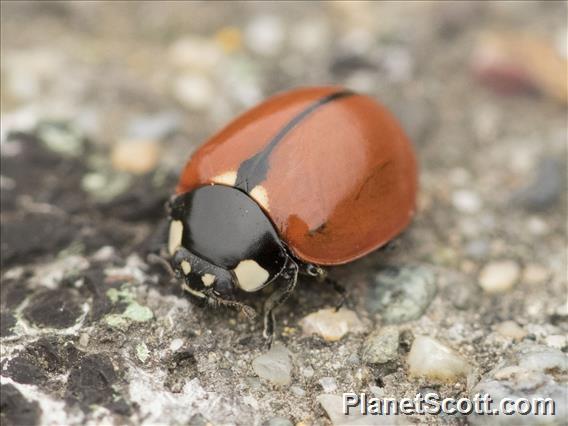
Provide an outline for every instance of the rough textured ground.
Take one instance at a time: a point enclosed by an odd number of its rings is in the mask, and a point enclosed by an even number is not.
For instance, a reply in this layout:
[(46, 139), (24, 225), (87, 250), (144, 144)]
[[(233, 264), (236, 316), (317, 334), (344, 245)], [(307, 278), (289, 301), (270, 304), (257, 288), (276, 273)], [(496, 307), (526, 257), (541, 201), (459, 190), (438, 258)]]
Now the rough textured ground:
[[(555, 397), (559, 415), (545, 420), (556, 425), (566, 423), (567, 344), (568, 316), (566, 277), (566, 110), (559, 93), (538, 85), (554, 72), (542, 66), (528, 91), (515, 86), (505, 92), (474, 77), (476, 50), (492, 50), (477, 38), (484, 33), (511, 32), (515, 44), (521, 33), (543, 38), (550, 49), (566, 54), (566, 3), (310, 3), (118, 3), (2, 2), (1, 319), (1, 424), (263, 424), (327, 424), (340, 421), (332, 397), (351, 391), (386, 397), (414, 396), (417, 391), (435, 390), (445, 397), (463, 397), (484, 389), (495, 397)], [(247, 321), (231, 311), (195, 307), (160, 269), (145, 262), (163, 218), (163, 204), (172, 191), (176, 174), (194, 148), (235, 114), (271, 94), (297, 85), (338, 83), (377, 97), (398, 115), (415, 144), (421, 167), (419, 210), (413, 225), (390, 247), (331, 273), (349, 289), (348, 309), (354, 312), (349, 333), (335, 342), (303, 333), (303, 317), (334, 304), (337, 296), (325, 286), (305, 280), (278, 314), (279, 347), (266, 357), (260, 321)], [(428, 336), (450, 349), (465, 367), (442, 366), (443, 380), (413, 369), (409, 351), (426, 363), (433, 354), (414, 344), (418, 336)], [(442, 416), (359, 419), (357, 423), (518, 424), (534, 418)], [(544, 63), (549, 52), (541, 45), (525, 63)], [(259, 308), (263, 296), (251, 301)]]

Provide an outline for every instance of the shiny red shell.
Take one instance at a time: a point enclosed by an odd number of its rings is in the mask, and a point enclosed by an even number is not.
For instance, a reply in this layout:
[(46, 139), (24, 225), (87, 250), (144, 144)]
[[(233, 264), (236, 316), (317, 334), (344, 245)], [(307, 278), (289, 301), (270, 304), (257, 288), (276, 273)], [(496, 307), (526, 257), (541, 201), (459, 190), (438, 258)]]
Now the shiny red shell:
[[(182, 173), (176, 191), (182, 193), (206, 184), (217, 183), (233, 185), (232, 181), (243, 163), (265, 149), (272, 140), (288, 126), (288, 130), (270, 153), (267, 162), (268, 168), (260, 191), (247, 191), (261, 205), (276, 227), (281, 237), (296, 257), (304, 261), (322, 265), (342, 264), (357, 259), (382, 246), (402, 231), (409, 223), (414, 213), (417, 188), (417, 164), (411, 144), (398, 122), (387, 109), (368, 96), (352, 93), (324, 102), (320, 101), (346, 90), (338, 87), (316, 87), (298, 89), (274, 96), (238, 117), (193, 153)], [(290, 123), (303, 114), (303, 118), (291, 127)]]

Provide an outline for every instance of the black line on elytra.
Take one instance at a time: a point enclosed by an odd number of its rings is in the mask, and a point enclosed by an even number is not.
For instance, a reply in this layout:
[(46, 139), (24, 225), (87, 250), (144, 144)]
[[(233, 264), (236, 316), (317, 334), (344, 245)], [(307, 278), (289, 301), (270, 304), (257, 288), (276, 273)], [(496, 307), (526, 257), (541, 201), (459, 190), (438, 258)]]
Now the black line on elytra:
[(238, 169), (235, 187), (239, 188), (247, 193), (266, 178), (268, 167), (268, 159), (273, 150), (282, 139), (303, 120), (321, 106), (344, 97), (355, 95), (352, 91), (345, 90), (330, 94), (316, 101), (295, 116), (275, 135), (265, 148), (253, 156), (243, 162)]

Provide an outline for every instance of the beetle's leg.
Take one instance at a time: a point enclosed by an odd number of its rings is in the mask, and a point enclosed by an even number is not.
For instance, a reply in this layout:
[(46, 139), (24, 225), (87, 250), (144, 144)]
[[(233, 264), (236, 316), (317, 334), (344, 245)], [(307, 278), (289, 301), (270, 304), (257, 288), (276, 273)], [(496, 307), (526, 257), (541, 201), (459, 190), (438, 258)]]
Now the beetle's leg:
[(333, 288), (339, 295), (340, 299), (336, 306), (336, 311), (338, 311), (344, 304), (347, 298), (347, 292), (345, 288), (336, 280), (329, 277), (327, 271), (319, 266), (312, 264), (304, 264), (302, 272), (310, 276), (314, 277), (320, 282), (331, 284)]
[(264, 329), (263, 334), (269, 346), (271, 346), (274, 332), (274, 324), (275, 320), (274, 315), (274, 309), (283, 303), (290, 295), (293, 291), (296, 285), (299, 269), (298, 265), (290, 258), (288, 260), (288, 264), (285, 271), (282, 276), (287, 282), (286, 286), (276, 289), (267, 299), (264, 304)]
[(331, 284), (334, 290), (335, 291), (339, 294), (340, 298), (339, 302), (337, 303), (335, 308), (336, 312), (343, 306), (347, 299), (347, 292), (344, 286), (341, 285), (337, 280), (327, 277), (325, 277), (325, 282)]

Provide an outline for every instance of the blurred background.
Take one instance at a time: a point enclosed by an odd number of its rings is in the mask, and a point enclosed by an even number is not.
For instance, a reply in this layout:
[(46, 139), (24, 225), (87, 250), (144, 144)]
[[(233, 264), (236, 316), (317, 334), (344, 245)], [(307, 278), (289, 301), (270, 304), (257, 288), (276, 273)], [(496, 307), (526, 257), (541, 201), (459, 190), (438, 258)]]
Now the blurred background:
[[(410, 376), (402, 337), (394, 370), (376, 370), (348, 357), (358, 353), (365, 336), (354, 335), (333, 346), (323, 337), (320, 345), (302, 337), (299, 319), (333, 301), (333, 296), (320, 298), (316, 290), (302, 289), (295, 298), (310, 301), (281, 310), (288, 330), (283, 339), (295, 358), (297, 390), (264, 392), (261, 384), (246, 381), (251, 374), (249, 361), (262, 350), (257, 324), (230, 323), (205, 310), (180, 314), (173, 322), (205, 332), (190, 337), (159, 321), (171, 315), (172, 293), (141, 260), (163, 215), (162, 205), (172, 191), (176, 176), (193, 150), (235, 116), (272, 94), (298, 86), (338, 84), (373, 96), (393, 111), (412, 138), (421, 164), (419, 211), (413, 226), (398, 242), (394, 252), (374, 255), (334, 273), (353, 288), (353, 308), (370, 332), (376, 324), (402, 324), (396, 333), (427, 334), (459, 352), (475, 369), (465, 381), (440, 384), (438, 389), (459, 396), (494, 378), (493, 368), (503, 362), (518, 366), (527, 343), (541, 349), (539, 362), (565, 359), (568, 308), (566, 282), (567, 4), (563, 2), (91, 2), (16, 1), (1, 3), (1, 22), (2, 286), (3, 386), (14, 394), (4, 417), (14, 423), (45, 422), (59, 398), (106, 407), (104, 413), (57, 408), (51, 420), (74, 423), (86, 417), (113, 422), (126, 416), (152, 423), (175, 413), (174, 419), (189, 420), (188, 413), (174, 410), (191, 401), (205, 420), (246, 424), (275, 416), (324, 424), (334, 417), (333, 406), (313, 400), (318, 392), (361, 391), (379, 387), (389, 397), (432, 384)], [(204, 389), (230, 395), (229, 411), (210, 409), (194, 389), (181, 392), (172, 369), (166, 374), (180, 399), (170, 401), (142, 370), (160, 375), (179, 345), (192, 347), (192, 364), (179, 374), (199, 378)], [(415, 318), (389, 319), (384, 303), (366, 293), (384, 263), (401, 268), (416, 262), (423, 267), (409, 270), (408, 303), (419, 303)], [(567, 379), (539, 369), (530, 372), (534, 387), (503, 377), (493, 393), (561, 394)], [(134, 299), (154, 313), (117, 340), (115, 320)], [(81, 374), (90, 366), (97, 371), (137, 371), (108, 381), (114, 388), (83, 389)], [(28, 378), (42, 351), (20, 349), (37, 343), (37, 335), (49, 340), (60, 361)], [(18, 383), (40, 384), (39, 406), (16, 395), (24, 390)], [(126, 284), (135, 296), (112, 296), (99, 290), (103, 274), (110, 289)], [(409, 300), (429, 279), (435, 275), (433, 292), (426, 303)], [(69, 342), (87, 355), (79, 362), (56, 351)], [(78, 272), (89, 275), (92, 284), (78, 288), (63, 279)], [(237, 356), (236, 342), (248, 335), (253, 348)], [(144, 386), (160, 402), (146, 413)], [(362, 369), (360, 375), (339, 371), (349, 364)], [(332, 377), (336, 385), (327, 388), (317, 380)], [(94, 347), (115, 355), (93, 357)], [(70, 382), (55, 377), (70, 368)], [(244, 391), (256, 402), (238, 402)], [(300, 372), (312, 367), (312, 376)]]

